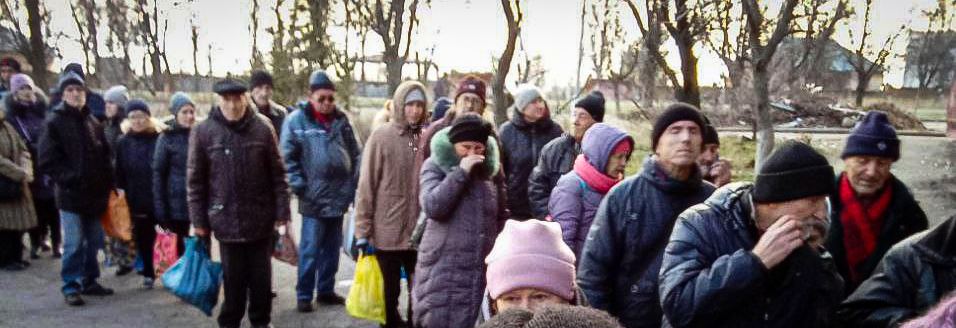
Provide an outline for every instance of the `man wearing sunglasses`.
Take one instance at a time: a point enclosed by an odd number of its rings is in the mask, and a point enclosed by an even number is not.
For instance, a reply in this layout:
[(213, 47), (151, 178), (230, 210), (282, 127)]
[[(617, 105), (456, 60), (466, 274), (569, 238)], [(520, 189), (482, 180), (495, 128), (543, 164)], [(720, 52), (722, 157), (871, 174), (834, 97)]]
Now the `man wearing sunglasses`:
[(311, 93), (300, 109), (290, 114), (283, 126), (280, 143), (290, 187), (298, 200), (298, 209), (303, 218), (299, 255), (297, 291), (297, 310), (301, 312), (313, 312), (312, 300), (316, 299), (322, 305), (344, 305), (344, 299), (334, 293), (335, 279), (339, 261), (339, 248), (342, 243), (343, 216), (354, 198), (359, 174), (361, 151), (348, 118), (335, 104), (335, 87), (325, 71), (316, 69), (310, 76), (309, 80)]

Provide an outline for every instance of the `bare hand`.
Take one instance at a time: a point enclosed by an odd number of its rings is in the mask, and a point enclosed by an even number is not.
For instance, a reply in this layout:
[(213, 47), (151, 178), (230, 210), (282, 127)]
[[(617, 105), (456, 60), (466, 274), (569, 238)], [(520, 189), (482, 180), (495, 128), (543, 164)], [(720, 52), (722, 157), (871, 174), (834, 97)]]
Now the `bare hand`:
[(766, 268), (771, 269), (783, 261), (795, 249), (799, 247), (804, 243), (803, 232), (799, 220), (789, 215), (785, 215), (772, 224), (764, 233), (760, 238), (752, 252), (759, 258)]
[(732, 166), (728, 161), (724, 160), (719, 160), (710, 167), (709, 175), (714, 178), (713, 179), (714, 184), (719, 187), (727, 184), (731, 182)]
[(474, 167), (484, 162), (486, 156), (480, 155), (470, 155), (461, 159), (459, 166), (467, 173), (471, 173)]
[(194, 227), (194, 231), (195, 235), (201, 237), (205, 238), (209, 236), (209, 232), (208, 229), (204, 228)]

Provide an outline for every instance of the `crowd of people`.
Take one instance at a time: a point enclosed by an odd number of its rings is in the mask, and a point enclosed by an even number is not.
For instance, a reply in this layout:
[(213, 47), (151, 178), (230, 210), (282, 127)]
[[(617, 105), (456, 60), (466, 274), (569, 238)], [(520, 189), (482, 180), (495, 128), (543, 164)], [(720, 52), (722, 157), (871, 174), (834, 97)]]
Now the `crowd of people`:
[[(460, 81), (453, 96), (432, 101), (425, 85), (407, 80), (397, 88), (364, 144), (359, 142), (348, 115), (336, 106), (336, 85), (326, 72), (317, 69), (308, 78), (309, 91), (294, 108), (274, 102), (272, 76), (255, 70), (248, 82), (224, 78), (213, 86), (218, 100), (203, 120), (196, 102), (180, 91), (168, 99), (171, 118), (162, 122), (144, 99), (131, 99), (126, 86), (112, 86), (102, 96), (89, 89), (80, 65), (67, 65), (47, 99), (13, 58), (0, 59), (2, 105), (0, 133), (0, 269), (21, 272), (44, 251), (61, 258), (62, 294), (67, 305), (82, 306), (86, 296), (103, 297), (114, 292), (96, 281), (101, 276), (98, 252), (103, 249), (118, 276), (138, 271), (146, 288), (154, 287), (153, 245), (158, 229), (176, 233), (180, 247), (189, 234), (218, 241), (223, 270), (223, 299), (217, 322), (220, 327), (239, 327), (245, 315), (253, 327), (271, 326), (273, 290), (271, 257), (278, 230), (288, 234), (291, 198), (296, 198), (301, 221), (296, 298), (299, 313), (346, 303), (334, 290), (346, 215), (354, 215), (353, 253), (376, 254), (383, 279), (386, 313), (384, 327), (934, 327), (953, 325), (956, 295), (956, 216), (933, 228), (906, 185), (890, 172), (903, 147), (885, 113), (869, 111), (850, 133), (841, 156), (846, 169), (838, 173), (815, 148), (795, 140), (780, 144), (758, 169), (754, 182), (732, 182), (731, 163), (719, 157), (719, 134), (696, 106), (683, 103), (670, 104), (655, 118), (649, 140), (640, 140), (605, 120), (605, 98), (600, 92), (587, 93), (572, 103), (572, 131), (563, 131), (537, 86), (521, 85), (512, 94), (511, 118), (499, 128), (482, 118), (487, 106), (485, 82), (471, 75)], [(100, 221), (113, 192), (128, 199), (133, 231), (131, 242), (105, 237)], [(639, 172), (627, 177), (625, 170), (639, 143), (651, 146)], [(408, 281), (408, 308), (399, 310), (402, 280)], [(21, 242), (29, 231), (29, 251)]]

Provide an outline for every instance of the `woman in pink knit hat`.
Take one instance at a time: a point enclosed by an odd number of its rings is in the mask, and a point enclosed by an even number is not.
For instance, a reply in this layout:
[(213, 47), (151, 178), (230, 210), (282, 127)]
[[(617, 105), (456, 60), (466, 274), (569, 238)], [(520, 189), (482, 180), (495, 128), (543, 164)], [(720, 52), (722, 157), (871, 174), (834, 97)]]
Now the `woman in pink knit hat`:
[(575, 282), (575, 256), (571, 248), (562, 241), (561, 227), (558, 223), (535, 220), (522, 221), (508, 220), (485, 261), (487, 265), (487, 291), (478, 323), (486, 321), (496, 314), (509, 309), (519, 308), (533, 312), (549, 305), (588, 305), (583, 294), (578, 288)]

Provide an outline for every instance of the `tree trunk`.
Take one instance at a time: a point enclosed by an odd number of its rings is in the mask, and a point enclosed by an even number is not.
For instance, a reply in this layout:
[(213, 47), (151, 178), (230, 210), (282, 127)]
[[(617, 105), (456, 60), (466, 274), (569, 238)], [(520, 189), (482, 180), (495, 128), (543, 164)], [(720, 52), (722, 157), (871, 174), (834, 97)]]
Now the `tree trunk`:
[(401, 79), (404, 62), (397, 54), (397, 48), (394, 54), (387, 50), (383, 56), (383, 60), (386, 65), (386, 78), (390, 95), (394, 93), (398, 86), (401, 82), (402, 78)]
[(582, 0), (581, 16), (580, 17), (581, 21), (579, 39), (578, 59), (577, 64), (576, 78), (575, 91), (581, 94), (581, 68), (584, 55), (584, 39), (585, 19), (587, 4), (587, 0)]
[(678, 47), (681, 60), (681, 71), (683, 82), (682, 90), (676, 95), (678, 100), (691, 104), (700, 108), (701, 103), (697, 68), (698, 60), (693, 51), (693, 37), (687, 36), (688, 39), (682, 42)]
[(870, 81), (871, 75), (867, 74), (858, 74), (858, 78), (857, 85), (855, 89), (855, 106), (858, 108), (862, 108), (863, 102), (867, 87)]
[(495, 77), (493, 82), (492, 89), (494, 100), (495, 125), (499, 126), (507, 120), (507, 112), (504, 88), (505, 81), (509, 72), (515, 48), (517, 38), (520, 32), (519, 24), (522, 18), (520, 6), (517, 11), (517, 14), (513, 11), (509, 0), (500, 0), (505, 13), (508, 30), (508, 37), (506, 46), (499, 60)]
[(769, 97), (768, 80), (766, 68), (761, 66), (755, 66), (753, 74), (753, 84), (756, 102), (755, 121), (757, 141), (757, 147), (755, 159), (755, 172), (759, 172), (761, 165), (772, 152), (774, 148), (774, 134), (772, 118), (770, 114)]
[(42, 90), (48, 90), (49, 82), (46, 58), (46, 47), (43, 39), (42, 28), (42, 19), (40, 12), (38, 0), (25, 0), (25, 4), (28, 14), (28, 24), (30, 32), (30, 36), (29, 40), (30, 46), (30, 55), (28, 60), (33, 69), (32, 75), (38, 87)]

